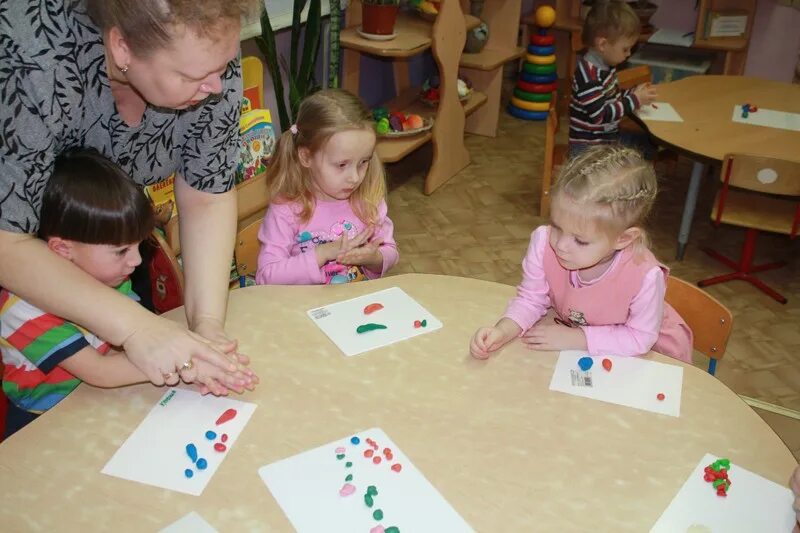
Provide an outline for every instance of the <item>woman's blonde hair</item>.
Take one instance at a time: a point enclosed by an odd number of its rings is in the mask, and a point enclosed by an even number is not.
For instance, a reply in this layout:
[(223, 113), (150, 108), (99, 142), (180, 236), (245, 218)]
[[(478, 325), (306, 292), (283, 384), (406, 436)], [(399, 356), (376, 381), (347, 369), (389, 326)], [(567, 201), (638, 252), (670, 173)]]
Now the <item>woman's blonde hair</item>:
[(657, 180), (652, 164), (646, 161), (638, 151), (618, 145), (599, 145), (588, 149), (572, 159), (562, 168), (552, 192), (553, 204), (559, 203), (565, 199), (574, 203), (581, 217), (594, 223), (609, 236), (615, 238), (628, 228), (635, 227), (641, 229), (641, 238), (637, 244), (648, 248), (649, 244), (644, 227), (646, 219), (654, 203), (658, 189)]
[[(374, 124), (371, 114), (358, 97), (346, 91), (338, 89), (326, 89), (313, 94), (301, 102), (296, 123), (292, 129), (296, 128), (296, 133), (290, 130), (284, 131), (278, 141), (275, 151), (267, 169), (267, 184), (269, 201), (280, 203), (297, 202), (303, 207), (299, 215), (302, 222), (307, 222), (313, 214), (315, 200), (314, 187), (310, 170), (301, 164), (298, 152), (299, 148), (307, 148), (312, 155), (323, 148), (332, 136), (340, 132), (356, 130), (374, 131)], [(374, 150), (362, 184), (350, 195), (350, 203), (356, 215), (366, 223), (376, 222), (378, 205), (385, 198), (386, 190), (383, 164)]]
[(588, 47), (595, 47), (595, 39), (605, 37), (609, 42), (614, 43), (621, 37), (638, 37), (641, 30), (641, 22), (638, 16), (626, 1), (618, 0), (597, 0), (585, 18), (582, 34), (583, 44)]
[(215, 37), (233, 23), (238, 25), (243, 17), (257, 16), (263, 8), (263, 0), (87, 0), (87, 12), (97, 26), (103, 31), (118, 27), (133, 51), (139, 56), (145, 56), (156, 49), (168, 47), (175, 34), (175, 27), (184, 26), (202, 37)]

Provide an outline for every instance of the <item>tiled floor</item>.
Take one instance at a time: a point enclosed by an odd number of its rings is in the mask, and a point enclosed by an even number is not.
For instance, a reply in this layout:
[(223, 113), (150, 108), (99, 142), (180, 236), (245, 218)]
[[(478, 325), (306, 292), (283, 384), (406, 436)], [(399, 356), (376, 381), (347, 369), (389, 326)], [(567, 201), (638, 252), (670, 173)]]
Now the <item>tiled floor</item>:
[[(544, 124), (520, 121), (502, 114), (497, 138), (467, 136), (467, 143), (473, 163), (429, 197), (422, 194), (424, 173), (430, 163), (431, 149), (426, 146), (389, 169), (389, 212), (396, 225), (396, 235), (401, 251), (401, 262), (392, 273), (421, 272), (466, 276), (517, 285), (521, 274), (520, 264), (532, 229), (546, 221), (538, 217)], [(800, 241), (777, 235), (762, 235), (757, 254), (760, 260), (787, 260), (787, 267), (763, 274), (763, 279), (789, 298), (789, 303), (782, 306), (743, 282), (734, 282), (707, 289), (730, 308), (734, 315), (734, 331), (725, 356), (718, 369), (718, 378), (738, 393), (792, 410), (800, 417), (800, 245)], [(675, 241), (691, 165), (689, 161), (681, 158), (673, 175), (661, 175), (661, 192), (649, 226), (656, 254), (678, 277), (694, 281), (725, 272), (724, 268), (705, 255), (699, 248), (708, 244), (735, 257), (743, 237), (743, 230), (729, 227), (713, 228), (708, 219), (717, 179), (710, 176), (704, 181), (685, 261), (674, 261)], [(758, 411), (800, 459), (800, 419)], [(708, 362), (698, 355), (696, 364), (704, 368)]]

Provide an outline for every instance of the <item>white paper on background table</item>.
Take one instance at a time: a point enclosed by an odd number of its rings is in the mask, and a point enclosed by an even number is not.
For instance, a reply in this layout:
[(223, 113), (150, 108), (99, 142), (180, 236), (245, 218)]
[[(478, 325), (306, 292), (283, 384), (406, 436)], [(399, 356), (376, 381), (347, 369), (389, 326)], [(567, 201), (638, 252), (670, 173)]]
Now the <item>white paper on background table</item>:
[(683, 122), (683, 119), (671, 104), (664, 102), (654, 102), (656, 107), (652, 104), (648, 104), (641, 107), (636, 113), (641, 120), (650, 121)]
[[(680, 413), (683, 371), (681, 366), (646, 360), (636, 357), (608, 357), (612, 362), (612, 368), (610, 372), (603, 369), (602, 362), (606, 357), (595, 356), (592, 367), (587, 371), (582, 371), (578, 365), (578, 360), (583, 357), (587, 357), (587, 353), (580, 351), (561, 351), (550, 384), (550, 390), (556, 391), (677, 417)], [(665, 396), (663, 400), (658, 399), (659, 392)]]
[[(704, 480), (704, 468), (719, 458), (706, 454), (677, 493), (675, 497), (653, 527), (650, 533), (666, 533), (690, 531), (693, 525), (698, 531), (704, 526), (707, 531), (731, 533), (774, 532), (791, 532), (796, 520), (792, 507), (793, 497), (790, 490), (738, 466), (732, 461), (728, 474), (731, 484), (725, 497), (718, 496), (711, 483)], [(791, 472), (786, 472), (787, 479)]]
[[(103, 468), (101, 473), (193, 495), (200, 495), (226, 456), (230, 453), (235, 442), (256, 408), (256, 404), (210, 395), (204, 396), (196, 392), (180, 389), (169, 389)], [(208, 467), (201, 469), (190, 459), (186, 449), (188, 444), (194, 444), (199, 458), (205, 459)], [(219, 425), (215, 424), (223, 413), (232, 408), (237, 412), (233, 418)], [(224, 445), (227, 450), (220, 452), (214, 449), (215, 444), (222, 444), (222, 434), (227, 435)], [(217, 434), (212, 440), (205, 437), (208, 430)], [(187, 479), (185, 472), (189, 468), (193, 473), (192, 477)]]
[(159, 533), (218, 533), (216, 529), (211, 526), (205, 519), (196, 512), (192, 511), (180, 519), (168, 526), (162, 529)]
[[(393, 287), (381, 291), (309, 310), (307, 314), (311, 319), (339, 348), (347, 356), (355, 355), (437, 330), (443, 326), (441, 322), (400, 288)], [(369, 323), (385, 324), (388, 329), (380, 329), (358, 334), (356, 330), (358, 326)], [(383, 308), (370, 314), (364, 314), (365, 307), (375, 303), (381, 304)], [(415, 321), (426, 321), (426, 327), (415, 327)]]
[[(379, 524), (386, 528), (394, 526), (402, 533), (454, 533), (474, 531), (380, 428), (372, 428), (262, 467), (258, 473), (293, 526), (299, 533), (336, 532), (347, 533), (360, 532), (367, 533)], [(351, 474), (355, 492), (346, 496), (340, 495), (340, 490), (347, 482), (346, 477)], [(370, 485), (377, 489), (372, 508), (368, 507), (364, 496)], [(373, 448), (367, 441), (368, 437), (376, 443), (373, 457), (364, 457), (364, 451)], [(378, 509), (383, 513), (383, 518), (377, 521), (372, 514)], [(392, 455), (391, 461), (386, 459), (385, 448), (389, 449)], [(396, 464), (402, 465), (399, 472), (393, 471), (391, 467)], [(373, 462), (375, 455), (383, 459), (378, 465)], [(358, 445), (350, 441), (353, 435), (359, 439)], [(345, 449), (337, 455), (337, 449)]]
[[(795, 113), (766, 109), (758, 107), (757, 111), (753, 112), (749, 112), (746, 118), (742, 117), (742, 108), (743, 104), (734, 106), (733, 110), (732, 121), (734, 122), (767, 127), (787, 130), (800, 131), (800, 113)], [(752, 103), (750, 105), (758, 105)]]

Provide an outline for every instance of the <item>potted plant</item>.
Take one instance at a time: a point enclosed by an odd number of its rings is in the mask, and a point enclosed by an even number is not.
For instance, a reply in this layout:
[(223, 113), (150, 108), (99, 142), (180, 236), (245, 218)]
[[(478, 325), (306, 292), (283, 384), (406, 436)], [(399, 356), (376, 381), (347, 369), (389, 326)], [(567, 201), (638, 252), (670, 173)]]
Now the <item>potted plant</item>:
[(392, 35), (394, 32), (394, 28), (399, 8), (400, 0), (362, 0), (362, 30), (364, 33), (377, 35)]

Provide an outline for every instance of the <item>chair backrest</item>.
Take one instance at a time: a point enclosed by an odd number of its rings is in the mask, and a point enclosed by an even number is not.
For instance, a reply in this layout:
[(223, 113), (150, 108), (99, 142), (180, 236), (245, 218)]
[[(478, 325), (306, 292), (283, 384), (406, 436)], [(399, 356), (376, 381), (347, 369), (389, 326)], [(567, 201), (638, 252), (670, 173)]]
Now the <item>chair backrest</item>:
[(555, 140), (558, 127), (558, 112), (556, 108), (550, 107), (546, 121), (545, 141), (544, 150), (544, 158), (542, 174), (542, 181), (540, 205), (540, 216), (545, 217), (549, 216), (550, 196), (550, 188), (552, 180), (555, 150)]
[(711, 295), (694, 285), (673, 276), (669, 276), (667, 284), (666, 301), (676, 310), (691, 329), (694, 335), (694, 348), (713, 360), (718, 360), (723, 357), (732, 328), (732, 314), (729, 309)]
[(649, 65), (642, 65), (618, 71), (617, 73), (618, 83), (619, 89), (630, 89), (643, 83), (648, 83), (652, 81), (652, 74)]
[(154, 249), (148, 265), (148, 269), (151, 285), (151, 297), (154, 308), (157, 312), (162, 313), (183, 305), (184, 293), (184, 279), (182, 269), (173, 250), (161, 234), (158, 229), (154, 229), (150, 237), (150, 243)]
[(262, 173), (242, 183), (237, 186), (238, 206), (238, 225), (234, 251), (234, 255), (237, 272), (239, 276), (254, 275), (257, 268), (257, 259), (260, 246), (257, 236), (265, 212), (268, 205), (268, 201), (266, 185), (266, 173)]
[(239, 276), (255, 275), (257, 268), (257, 261), (260, 245), (257, 236), (263, 220), (262, 217), (258, 217), (247, 224), (238, 231), (234, 249), (234, 255), (237, 272)]
[(722, 181), (732, 186), (775, 195), (794, 196), (800, 196), (800, 161), (792, 161), (746, 154), (726, 154), (720, 176)]
[(248, 219), (254, 214), (265, 209), (268, 204), (266, 181), (266, 172), (262, 172), (252, 178), (241, 183), (236, 186), (237, 192), (237, 221), (242, 221)]
[(241, 59), (242, 77), (243, 96), (249, 98), (252, 109), (260, 109), (264, 108), (264, 69), (262, 61), (258, 58), (253, 56), (246, 56)]

